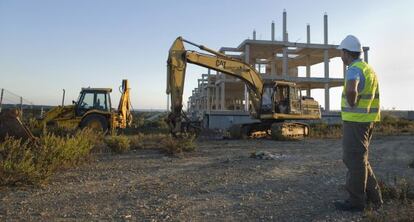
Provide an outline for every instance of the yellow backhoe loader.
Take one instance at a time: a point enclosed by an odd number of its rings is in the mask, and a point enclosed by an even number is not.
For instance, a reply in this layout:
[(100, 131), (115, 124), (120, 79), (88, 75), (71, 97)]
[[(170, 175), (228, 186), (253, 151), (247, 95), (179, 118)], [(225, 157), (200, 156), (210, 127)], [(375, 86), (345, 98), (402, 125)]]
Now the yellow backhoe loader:
[[(116, 111), (111, 108), (111, 100), (110, 95), (112, 88), (82, 88), (77, 101), (73, 101), (73, 105), (55, 107), (45, 113), (43, 117), (37, 121), (36, 125), (40, 128), (48, 126), (53, 126), (71, 129), (89, 127), (97, 130), (106, 131), (112, 131), (113, 129), (124, 128), (130, 125), (132, 121), (129, 84), (128, 80), (123, 80), (120, 88), (121, 96), (118, 107)], [(0, 141), (4, 139), (7, 135), (19, 138), (28, 139), (33, 139), (34, 137), (29, 129), (24, 125), (20, 119), (20, 115), (18, 110), (9, 110), (0, 114)]]
[[(300, 138), (309, 135), (309, 125), (304, 123), (293, 121), (300, 120), (314, 120), (322, 118), (319, 105), (317, 101), (310, 97), (301, 96), (301, 91), (294, 82), (278, 81), (271, 81), (265, 82), (260, 75), (251, 65), (201, 45), (196, 44), (179, 37), (174, 42), (169, 51), (169, 55), (167, 63), (167, 88), (166, 93), (171, 95), (171, 113), (169, 114), (168, 121), (172, 135), (178, 135), (190, 128), (186, 121), (182, 111), (182, 99), (186, 67), (187, 63), (191, 63), (217, 71), (234, 77), (243, 81), (248, 88), (252, 107), (251, 116), (261, 121), (257, 123), (252, 123), (235, 125), (230, 128), (231, 137), (236, 138), (247, 138), (264, 132), (271, 135), (275, 139)], [(211, 54), (202, 53), (185, 49), (184, 44), (185, 42)]]

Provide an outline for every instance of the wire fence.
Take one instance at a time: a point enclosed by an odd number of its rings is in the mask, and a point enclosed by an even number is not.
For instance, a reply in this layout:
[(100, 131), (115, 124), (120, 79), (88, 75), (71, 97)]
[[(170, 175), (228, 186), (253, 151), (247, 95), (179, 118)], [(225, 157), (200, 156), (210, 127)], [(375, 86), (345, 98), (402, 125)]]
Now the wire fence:
[(42, 115), (44, 111), (43, 112), (44, 107), (35, 105), (34, 103), (24, 97), (3, 88), (0, 88), (0, 113), (7, 111), (7, 110), (16, 109), (20, 110), (22, 117), (29, 118), (34, 117), (38, 117)]

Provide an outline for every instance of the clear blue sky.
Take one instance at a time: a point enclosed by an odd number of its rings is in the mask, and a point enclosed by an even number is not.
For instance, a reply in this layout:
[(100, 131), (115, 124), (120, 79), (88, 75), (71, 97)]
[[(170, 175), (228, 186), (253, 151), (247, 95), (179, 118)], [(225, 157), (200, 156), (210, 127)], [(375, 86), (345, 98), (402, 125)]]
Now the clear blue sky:
[[(411, 96), (414, 79), (414, 65), (411, 53), (414, 49), (414, 1), (319, 1), (223, 0), (152, 0), (145, 1), (67, 0), (0, 0), (0, 88), (5, 88), (28, 99), (36, 104), (56, 105), (60, 103), (62, 88), (67, 90), (67, 101), (77, 98), (80, 88), (85, 86), (118, 88), (122, 78), (130, 79), (132, 91), (132, 101), (134, 108), (166, 108), (166, 61), (169, 47), (177, 36), (183, 36), (192, 41), (217, 49), (223, 46), (236, 47), (244, 40), (252, 36), (253, 28), (257, 31), (257, 39), (270, 39), (270, 21), (276, 21), (276, 38), (281, 39), (282, 10), (287, 9), (289, 40), (302, 42), (306, 40), (306, 24), (310, 22), (312, 42), (323, 42), (323, 14), (327, 12), (329, 20), (329, 43), (337, 44), (348, 34), (353, 34), (359, 37), (363, 45), (371, 47), (369, 59), (380, 79), (382, 106), (385, 108), (414, 109)], [(185, 96), (189, 96), (191, 91), (196, 85), (196, 80), (205, 69), (190, 65), (187, 75)], [(333, 78), (342, 76), (340, 61), (332, 61), (331, 70)], [(331, 108), (339, 109), (339, 88), (332, 90)], [(322, 91), (315, 91), (314, 95), (323, 106)], [(314, 67), (315, 76), (322, 76), (321, 67)], [(113, 99), (117, 100), (120, 94), (114, 89)]]

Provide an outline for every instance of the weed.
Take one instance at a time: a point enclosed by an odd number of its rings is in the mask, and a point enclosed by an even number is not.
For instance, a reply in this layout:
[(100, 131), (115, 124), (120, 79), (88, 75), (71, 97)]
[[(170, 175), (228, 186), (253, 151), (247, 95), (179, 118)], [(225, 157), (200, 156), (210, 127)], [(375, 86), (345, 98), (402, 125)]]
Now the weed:
[(160, 148), (161, 141), (162, 141), (167, 137), (170, 135), (166, 134), (157, 133), (153, 134), (147, 134), (139, 133), (133, 136), (130, 136), (131, 146), (132, 149), (149, 149)]
[(130, 148), (130, 140), (127, 136), (123, 135), (112, 135), (106, 138), (105, 137), (105, 142), (112, 151), (118, 153), (123, 153), (129, 150)]
[(398, 181), (395, 177), (394, 184), (395, 185), (389, 185), (382, 181), (379, 182), (379, 184), (382, 194), (384, 201), (394, 200), (398, 200), (403, 202), (412, 201), (414, 200), (414, 188), (413, 184), (409, 182), (405, 179), (404, 178), (399, 180)]
[(63, 137), (57, 136), (51, 133), (42, 136), (36, 141), (31, 143), (8, 137), (4, 142), (0, 144), (0, 185), (38, 184), (46, 180), (55, 172), (59, 169), (65, 168), (76, 165), (87, 159), (91, 151), (95, 144), (96, 136), (91, 130), (82, 130), (70, 136)]
[(196, 150), (195, 137), (193, 136), (179, 138), (175, 138), (171, 136), (165, 137), (162, 142), (164, 150), (169, 154), (175, 155), (176, 154), (184, 152), (190, 152)]

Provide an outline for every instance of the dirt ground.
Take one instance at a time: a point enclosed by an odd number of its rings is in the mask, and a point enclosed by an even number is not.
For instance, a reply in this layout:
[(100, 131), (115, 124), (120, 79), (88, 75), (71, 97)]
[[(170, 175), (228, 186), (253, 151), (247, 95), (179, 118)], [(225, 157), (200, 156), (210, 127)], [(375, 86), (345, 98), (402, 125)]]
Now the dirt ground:
[[(335, 210), (332, 201), (347, 197), (343, 187), (345, 180), (345, 168), (341, 160), (341, 140), (324, 140), (308, 139), (303, 141), (291, 142), (264, 140), (219, 140), (198, 142), (198, 150), (180, 157), (171, 157), (161, 153), (157, 150), (138, 150), (120, 155), (107, 153), (99, 154), (89, 163), (74, 169), (66, 170), (55, 176), (44, 187), (0, 188), (0, 221), (10, 221), (16, 220), (43, 221), (99, 221), (103, 220), (130, 221), (356, 221), (362, 220), (362, 213), (346, 213)], [(414, 178), (414, 169), (407, 166), (414, 158), (414, 136), (396, 136), (380, 138), (374, 136), (370, 157), (371, 164), (378, 178), (388, 182), (397, 177)], [(280, 155), (274, 160), (266, 160), (250, 158), (250, 154), (255, 151), (267, 151)]]

